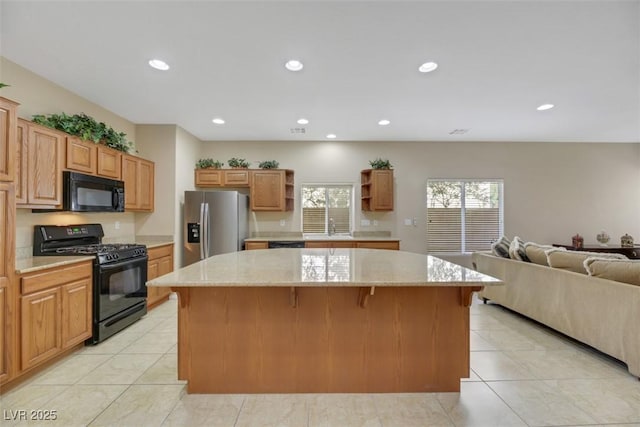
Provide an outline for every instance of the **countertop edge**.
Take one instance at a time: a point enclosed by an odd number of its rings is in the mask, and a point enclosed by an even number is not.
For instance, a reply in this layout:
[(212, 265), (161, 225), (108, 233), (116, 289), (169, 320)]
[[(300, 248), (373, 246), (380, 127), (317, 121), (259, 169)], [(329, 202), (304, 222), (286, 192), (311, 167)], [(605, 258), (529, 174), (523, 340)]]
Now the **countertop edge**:
[(20, 260), (16, 260), (16, 268), (15, 270), (17, 275), (22, 275), (42, 270), (50, 269), (72, 264), (79, 263), (85, 261), (93, 261), (95, 257), (93, 256), (56, 256), (52, 257), (48, 256), (37, 256)]
[(227, 287), (241, 287), (245, 288), (258, 287), (281, 288), (312, 288), (335, 287), (413, 287), (465, 287), (488, 286), (500, 286), (505, 284), (500, 280), (484, 282), (400, 282), (396, 283), (348, 282), (303, 282), (281, 283), (257, 282), (253, 283), (245, 282), (235, 282), (223, 283), (209, 282), (205, 283), (201, 282), (161, 283), (162, 279), (158, 280), (154, 280), (147, 282), (147, 286), (158, 287), (185, 288), (208, 288), (217, 289)]

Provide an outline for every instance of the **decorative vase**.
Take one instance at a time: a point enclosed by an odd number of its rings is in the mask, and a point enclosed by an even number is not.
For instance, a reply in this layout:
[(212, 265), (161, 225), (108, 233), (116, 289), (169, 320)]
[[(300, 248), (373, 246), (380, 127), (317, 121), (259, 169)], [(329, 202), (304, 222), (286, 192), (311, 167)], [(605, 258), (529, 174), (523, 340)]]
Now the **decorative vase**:
[(607, 244), (610, 239), (610, 236), (605, 232), (603, 231), (597, 235), (596, 238), (599, 243), (603, 246), (607, 246)]
[(576, 235), (572, 237), (572, 242), (573, 248), (578, 249), (584, 248), (583, 247), (584, 241), (583, 237), (578, 234), (576, 234)]
[(633, 237), (627, 234), (626, 234), (622, 236), (621, 237), (621, 247), (634, 247), (634, 241)]

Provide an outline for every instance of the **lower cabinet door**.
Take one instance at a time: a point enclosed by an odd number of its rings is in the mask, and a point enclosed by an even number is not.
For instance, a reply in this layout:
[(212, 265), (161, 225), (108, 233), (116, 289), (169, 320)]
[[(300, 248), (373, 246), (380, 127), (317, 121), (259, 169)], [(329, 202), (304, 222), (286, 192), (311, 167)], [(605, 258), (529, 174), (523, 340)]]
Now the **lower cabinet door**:
[(90, 278), (62, 286), (61, 290), (62, 294), (61, 298), (62, 308), (62, 347), (67, 348), (80, 343), (92, 336), (92, 314), (91, 310), (92, 304), (92, 283)]
[(34, 293), (21, 297), (21, 369), (28, 369), (62, 351), (61, 322), (61, 292), (59, 287)]

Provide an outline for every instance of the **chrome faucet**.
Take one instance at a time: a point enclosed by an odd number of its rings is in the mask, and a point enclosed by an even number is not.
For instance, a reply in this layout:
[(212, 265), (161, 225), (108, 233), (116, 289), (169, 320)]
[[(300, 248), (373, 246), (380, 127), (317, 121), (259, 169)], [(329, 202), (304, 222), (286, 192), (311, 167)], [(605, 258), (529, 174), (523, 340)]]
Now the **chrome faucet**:
[(330, 236), (335, 234), (336, 230), (335, 223), (333, 218), (329, 218), (329, 222), (328, 235)]

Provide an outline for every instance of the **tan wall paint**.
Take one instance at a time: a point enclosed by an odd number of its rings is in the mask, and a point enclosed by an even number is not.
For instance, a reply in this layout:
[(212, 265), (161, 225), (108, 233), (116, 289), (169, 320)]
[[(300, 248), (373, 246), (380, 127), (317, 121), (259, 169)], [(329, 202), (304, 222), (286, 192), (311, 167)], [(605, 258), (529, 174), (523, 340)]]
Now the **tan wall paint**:
[[(640, 144), (523, 143), (459, 142), (324, 142), (301, 141), (279, 142), (207, 142), (203, 143), (202, 156), (226, 161), (231, 157), (246, 157), (255, 168), (260, 160), (277, 159), (282, 167), (295, 169), (295, 211), (291, 213), (255, 213), (251, 231), (300, 231), (300, 185), (304, 183), (325, 182), (354, 183), (359, 198), (359, 171), (368, 167), (368, 161), (379, 156), (390, 160), (395, 170), (395, 212), (374, 214), (361, 212), (358, 204), (355, 223), (355, 230), (387, 230), (401, 239), (401, 250), (426, 253), (425, 185), (428, 178), (503, 178), (505, 183), (505, 231), (508, 236), (519, 235), (524, 239), (550, 243), (570, 242), (570, 237), (578, 232), (585, 236), (585, 243), (595, 242), (595, 235), (604, 229), (612, 236), (613, 244), (626, 232), (640, 240), (640, 222), (637, 217), (640, 206)], [(360, 219), (378, 220), (379, 226), (361, 227)], [(404, 218), (417, 219), (417, 227), (404, 225)], [(278, 226), (281, 219), (286, 221), (286, 227)]]
[[(2, 96), (14, 100), (19, 103), (18, 116), (30, 120), (34, 114), (47, 114), (64, 112), (68, 114), (85, 113), (121, 132), (127, 133), (128, 138), (135, 141), (135, 125), (119, 116), (59, 86), (0, 56), (0, 81), (10, 85), (2, 89)], [(131, 213), (97, 214), (55, 213), (32, 213), (30, 209), (17, 209), (16, 224), (17, 222), (16, 246), (20, 251), (23, 247), (26, 252), (32, 246), (33, 236), (33, 225), (46, 224), (102, 223), (107, 237), (131, 236), (135, 234), (135, 215)], [(115, 222), (119, 222), (120, 230), (115, 229)]]

